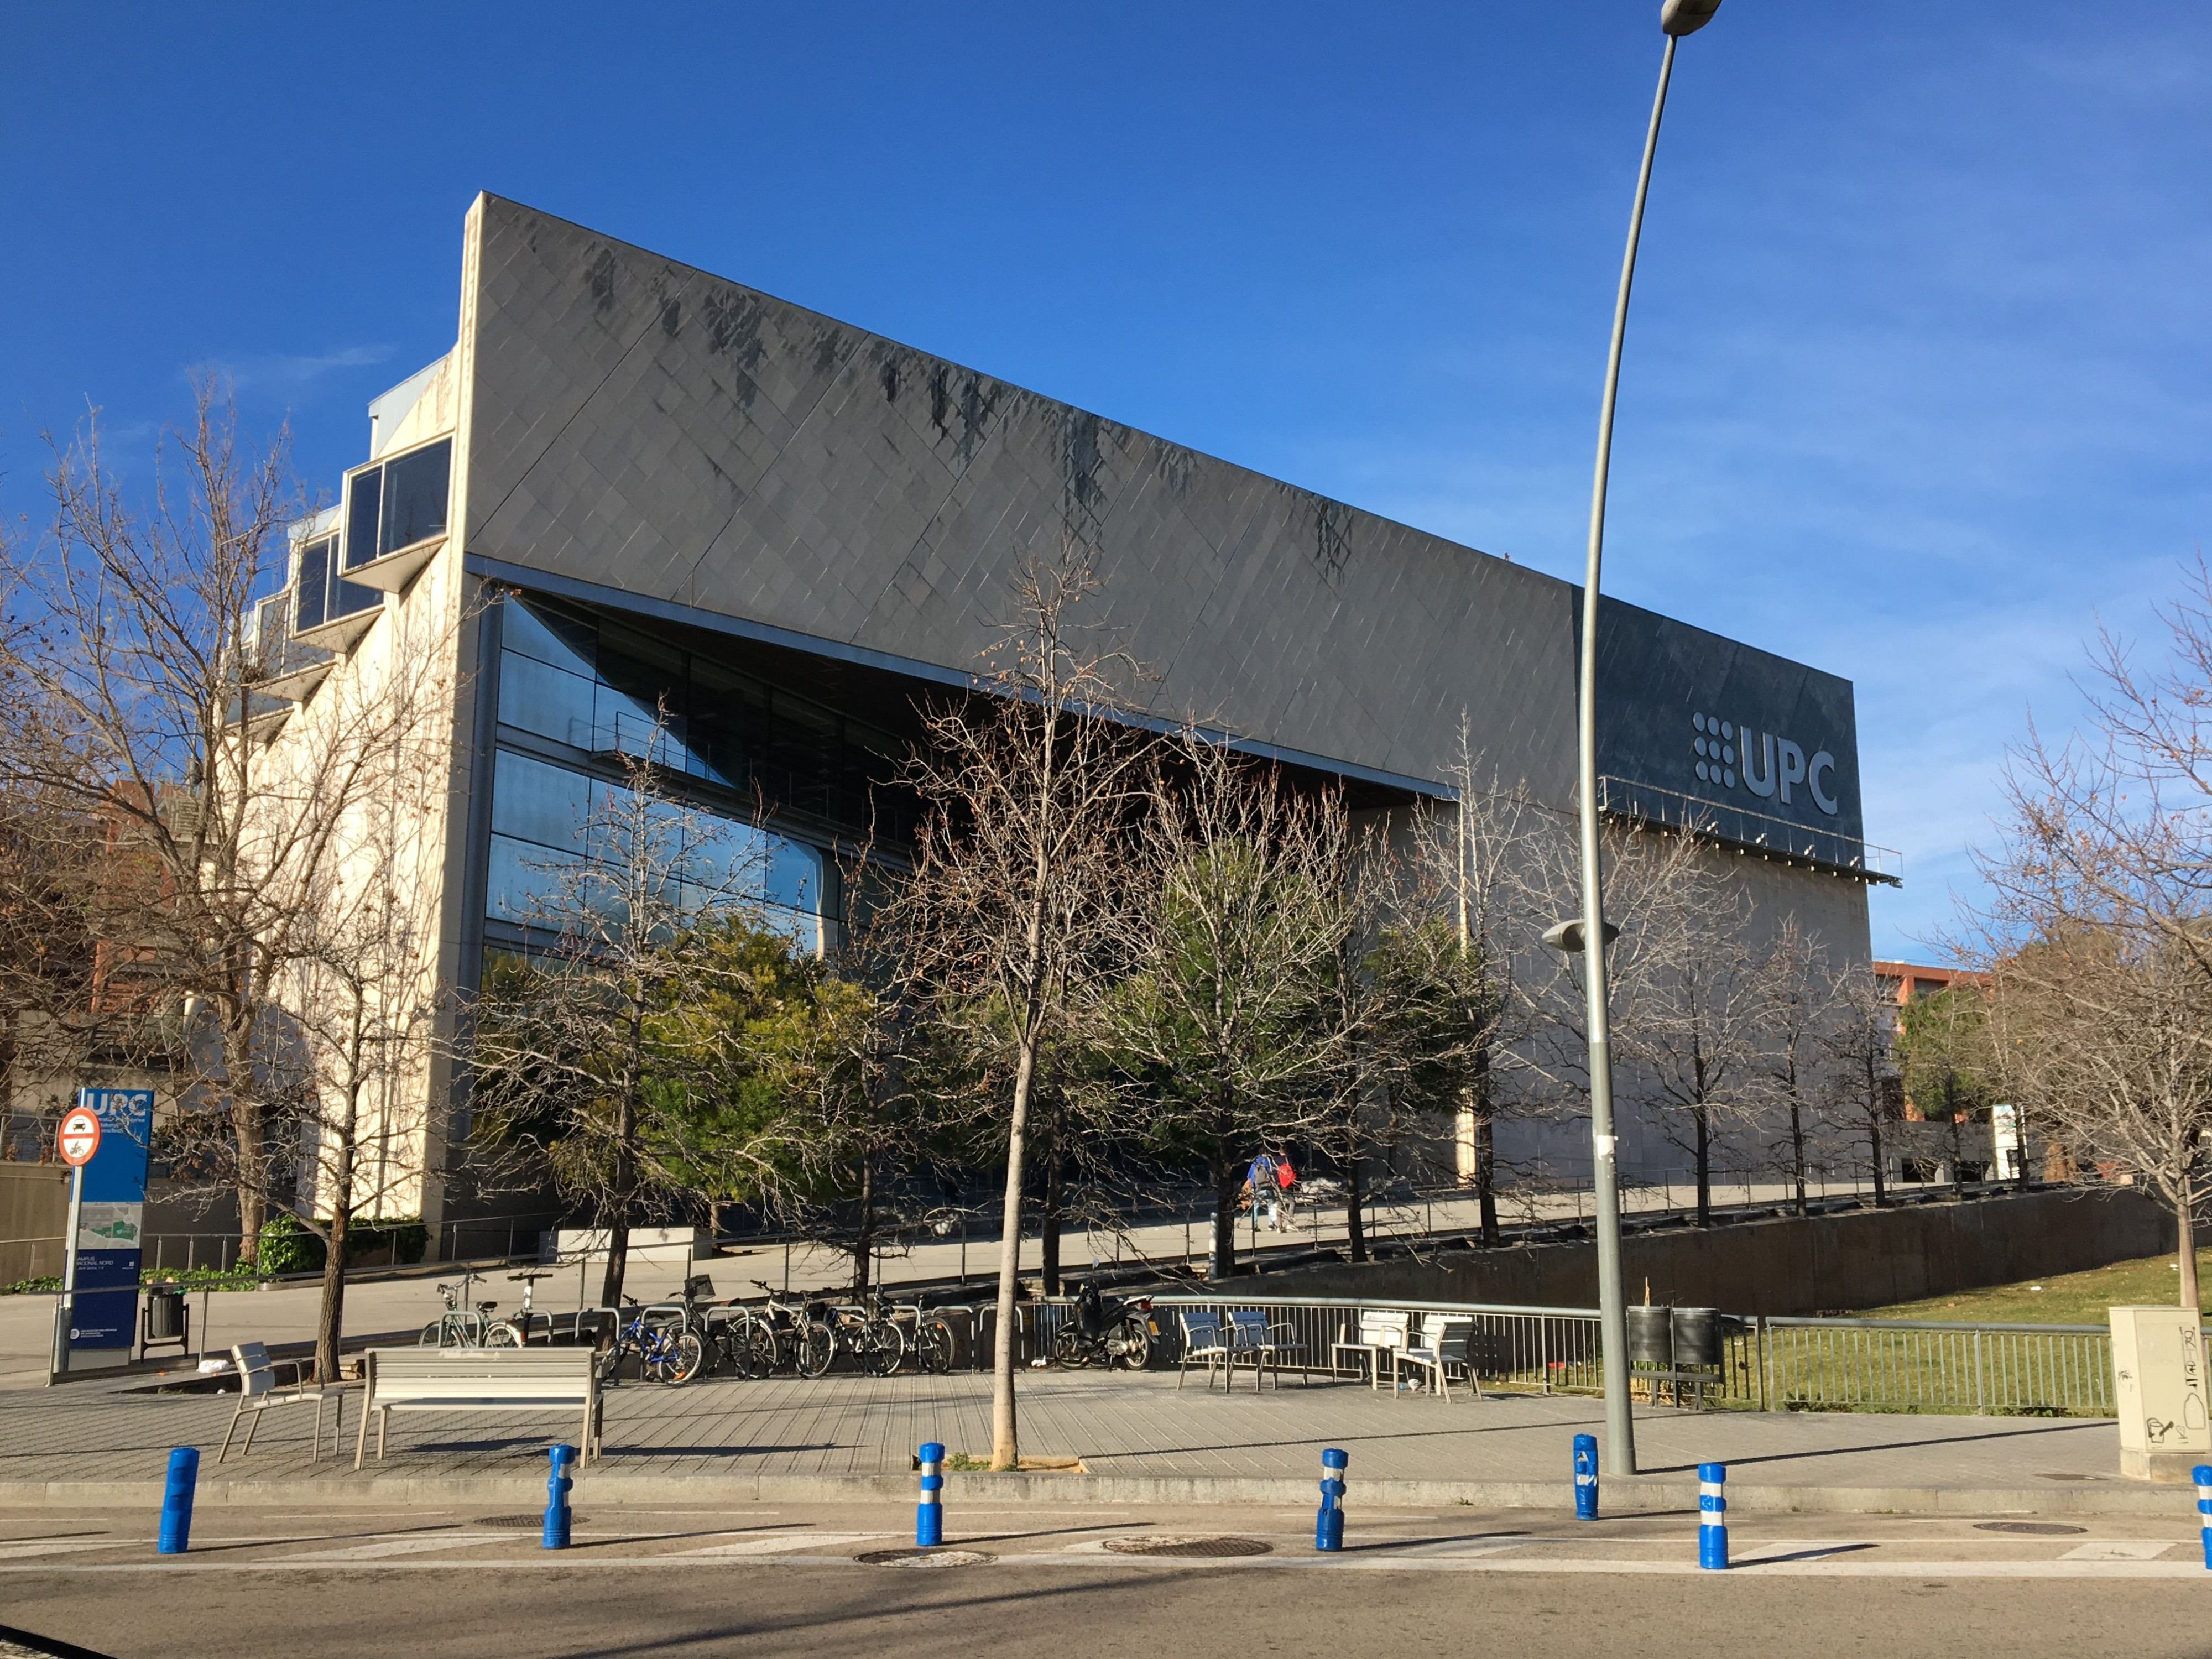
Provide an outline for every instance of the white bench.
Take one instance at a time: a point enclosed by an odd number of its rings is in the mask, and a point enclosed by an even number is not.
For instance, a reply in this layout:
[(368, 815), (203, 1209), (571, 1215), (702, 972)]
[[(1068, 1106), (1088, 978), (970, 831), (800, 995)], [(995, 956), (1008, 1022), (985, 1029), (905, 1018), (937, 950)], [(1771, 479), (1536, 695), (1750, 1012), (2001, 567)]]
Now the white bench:
[(510, 1349), (412, 1347), (369, 1350), (364, 1358), (364, 1396), (355, 1468), (362, 1466), (370, 1419), (377, 1419), (378, 1458), (384, 1458), (389, 1414), (396, 1411), (526, 1413), (580, 1412), (581, 1419), (580, 1451), (586, 1462), (600, 1450), (601, 1404), (595, 1348), (545, 1346)]

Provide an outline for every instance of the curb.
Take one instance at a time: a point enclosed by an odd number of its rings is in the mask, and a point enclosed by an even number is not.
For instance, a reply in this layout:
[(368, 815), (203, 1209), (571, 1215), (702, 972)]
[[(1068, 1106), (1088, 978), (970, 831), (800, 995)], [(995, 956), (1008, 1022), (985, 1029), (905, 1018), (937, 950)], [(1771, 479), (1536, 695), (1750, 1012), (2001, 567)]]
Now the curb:
[[(2178, 1516), (2190, 1511), (2187, 1486), (2087, 1486), (2068, 1488), (1828, 1487), (1730, 1483), (1730, 1508), (1736, 1512), (1983, 1516), (1991, 1515)], [(946, 1503), (1028, 1502), (1156, 1505), (1308, 1504), (1313, 1501), (1314, 1481), (1291, 1478), (948, 1473)], [(333, 1509), (365, 1505), (441, 1507), (507, 1504), (533, 1508), (544, 1502), (544, 1481), (534, 1476), (412, 1477), (376, 1474), (356, 1480), (216, 1480), (198, 1486), (198, 1505), (230, 1507), (310, 1502)], [(912, 1502), (912, 1474), (644, 1476), (581, 1470), (576, 1474), (576, 1502), (669, 1504)], [(1372, 1480), (1352, 1483), (1352, 1506), (1564, 1510), (1571, 1503), (1567, 1482)], [(162, 1481), (0, 1481), (0, 1509), (126, 1509), (159, 1506)], [(1695, 1480), (1638, 1478), (1607, 1478), (1601, 1482), (1602, 1509), (1610, 1514), (1693, 1513), (1698, 1498)]]

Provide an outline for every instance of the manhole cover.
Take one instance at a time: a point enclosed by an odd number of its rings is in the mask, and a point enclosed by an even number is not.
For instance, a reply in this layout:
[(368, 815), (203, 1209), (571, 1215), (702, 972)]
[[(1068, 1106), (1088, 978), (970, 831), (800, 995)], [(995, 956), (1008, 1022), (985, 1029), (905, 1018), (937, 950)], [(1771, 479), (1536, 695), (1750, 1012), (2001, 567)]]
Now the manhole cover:
[[(539, 1531), (543, 1528), (544, 1517), (542, 1511), (484, 1517), (471, 1523), (477, 1526), (501, 1530)], [(570, 1517), (572, 1525), (581, 1523), (585, 1517), (573, 1512)]]
[(2034, 1535), (2068, 1535), (2082, 1534), (2087, 1530), (2085, 1527), (2054, 1522), (1998, 1521), (1974, 1524), (1976, 1529), (2005, 1534)]
[(1108, 1539), (1103, 1547), (1108, 1551), (1123, 1554), (1183, 1558), (1230, 1558), (1257, 1556), (1271, 1553), (1271, 1546), (1263, 1540), (1245, 1537), (1214, 1535), (1148, 1534)]
[(991, 1564), (996, 1558), (983, 1553), (939, 1547), (887, 1549), (865, 1553), (854, 1558), (860, 1564), (908, 1568), (934, 1569)]

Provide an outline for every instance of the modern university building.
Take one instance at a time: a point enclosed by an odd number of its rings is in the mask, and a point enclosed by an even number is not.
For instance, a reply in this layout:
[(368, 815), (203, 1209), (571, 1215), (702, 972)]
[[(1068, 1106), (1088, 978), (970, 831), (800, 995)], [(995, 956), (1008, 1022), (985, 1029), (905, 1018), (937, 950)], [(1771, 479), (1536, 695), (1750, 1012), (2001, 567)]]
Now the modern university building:
[[(264, 606), (259, 625), (329, 655), (265, 689), (289, 698), (297, 726), (350, 678), (391, 672), (399, 637), (442, 639), (453, 691), (436, 782), (404, 848), (422, 884), (440, 983), (471, 988), (488, 952), (518, 944), (532, 883), (574, 848), (588, 792), (615, 787), (664, 698), (673, 717), (661, 757), (691, 801), (769, 854), (763, 895), (811, 937), (836, 920), (836, 853), (885, 831), (882, 781), (909, 736), (917, 696), (964, 685), (1008, 610), (1018, 556), (1075, 535), (1097, 549), (1098, 619), (1158, 674), (1136, 718), (1198, 719), (1308, 775), (1342, 780), (1364, 805), (1448, 800), (1462, 710), (1486, 768), (1561, 812), (1573, 806), (1578, 588), (1176, 445), (508, 201), (480, 196), (465, 217), (454, 349), (372, 404), (368, 458), (347, 474), (340, 505), (296, 532), (289, 586)], [(1838, 678), (1631, 606), (1613, 605), (1602, 623), (1601, 806), (1638, 824), (1702, 818), (1739, 860), (1760, 914), (1793, 914), (1843, 961), (1868, 958), (1867, 884), (1889, 876), (1863, 841), (1851, 685)], [(477, 1204), (455, 1181), (457, 1130), (419, 1115), (420, 1213), (434, 1225)], [(1657, 1130), (1626, 1115), (1621, 1161), (1631, 1178), (1680, 1163)], [(1586, 1130), (1530, 1124), (1560, 1170), (1588, 1169)], [(434, 1062), (422, 1081), (436, 1098), (449, 1082)]]

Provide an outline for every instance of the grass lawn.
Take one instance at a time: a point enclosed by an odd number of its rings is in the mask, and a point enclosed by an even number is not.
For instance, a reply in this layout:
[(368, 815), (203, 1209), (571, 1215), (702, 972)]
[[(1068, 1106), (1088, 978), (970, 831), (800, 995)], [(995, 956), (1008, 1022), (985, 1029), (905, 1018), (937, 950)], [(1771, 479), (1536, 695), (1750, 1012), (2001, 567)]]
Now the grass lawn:
[[(2178, 1297), (2178, 1267), (2172, 1255), (2119, 1262), (2087, 1272), (1957, 1292), (1951, 1295), (1860, 1311), (1856, 1316), (1863, 1318), (2004, 1323), (2106, 1324), (2112, 1305), (2173, 1304)], [(2200, 1295), (2212, 1285), (2212, 1249), (2198, 1252)]]

